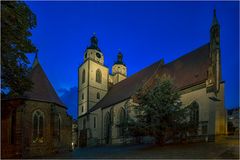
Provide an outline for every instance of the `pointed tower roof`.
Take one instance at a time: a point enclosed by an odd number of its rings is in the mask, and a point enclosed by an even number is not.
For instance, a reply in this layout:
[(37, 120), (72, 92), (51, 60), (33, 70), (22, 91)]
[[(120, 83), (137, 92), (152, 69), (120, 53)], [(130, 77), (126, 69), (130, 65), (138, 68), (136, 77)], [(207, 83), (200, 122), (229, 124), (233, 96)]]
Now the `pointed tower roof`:
[(212, 26), (219, 25), (216, 15), (216, 9), (214, 9), (214, 13), (212, 22)]
[(33, 84), (31, 91), (25, 92), (24, 97), (25, 99), (29, 99), (34, 100), (48, 102), (57, 104), (65, 108), (66, 108), (64, 104), (60, 99), (54, 89), (47, 77), (38, 60), (37, 54), (36, 54), (32, 68), (32, 69), (29, 75), (30, 80), (34, 83)]
[(123, 55), (119, 50), (117, 57), (117, 61), (113, 64), (121, 64), (125, 66), (125, 63), (124, 65), (122, 58), (123, 60)]
[(89, 47), (86, 48), (88, 49), (95, 49), (101, 52), (100, 48), (98, 46), (98, 40), (95, 33), (93, 33), (93, 35), (90, 40), (91, 43)]

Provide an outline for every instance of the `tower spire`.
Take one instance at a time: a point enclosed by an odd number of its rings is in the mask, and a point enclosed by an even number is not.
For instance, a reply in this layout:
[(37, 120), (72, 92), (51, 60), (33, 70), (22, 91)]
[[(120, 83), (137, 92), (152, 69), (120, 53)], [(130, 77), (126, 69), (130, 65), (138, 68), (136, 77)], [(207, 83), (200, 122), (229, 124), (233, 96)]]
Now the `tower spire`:
[(216, 14), (216, 9), (214, 9), (213, 18), (212, 23), (212, 27), (216, 25), (219, 25)]
[(92, 38), (91, 36), (90, 43), (91, 43), (89, 47), (86, 48), (88, 49), (95, 49), (101, 52), (100, 48), (98, 46), (98, 40), (96, 36), (96, 34), (94, 31)]
[(123, 62), (123, 55), (120, 50), (119, 48), (119, 51), (117, 55), (117, 61), (113, 64), (120, 64), (125, 65)]

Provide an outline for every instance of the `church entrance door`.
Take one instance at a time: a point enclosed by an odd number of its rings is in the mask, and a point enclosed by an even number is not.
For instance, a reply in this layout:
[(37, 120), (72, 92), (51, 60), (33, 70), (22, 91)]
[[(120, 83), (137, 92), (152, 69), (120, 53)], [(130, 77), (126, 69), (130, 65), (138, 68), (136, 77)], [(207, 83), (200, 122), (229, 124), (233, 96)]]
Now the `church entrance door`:
[(80, 130), (79, 141), (79, 145), (80, 147), (84, 147), (87, 146), (87, 129), (83, 129), (85, 130)]

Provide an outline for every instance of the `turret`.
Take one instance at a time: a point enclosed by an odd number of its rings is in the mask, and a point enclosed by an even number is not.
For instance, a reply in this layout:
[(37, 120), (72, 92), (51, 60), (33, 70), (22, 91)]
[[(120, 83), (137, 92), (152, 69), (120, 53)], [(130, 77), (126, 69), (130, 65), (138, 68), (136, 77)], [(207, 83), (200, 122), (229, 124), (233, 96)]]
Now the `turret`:
[(119, 51), (118, 55), (117, 56), (117, 60), (112, 67), (113, 83), (114, 84), (115, 84), (127, 78), (127, 68), (125, 64), (123, 62), (123, 54)]
[(216, 93), (219, 91), (221, 79), (221, 60), (220, 41), (220, 26), (217, 19), (216, 15), (216, 11), (214, 8), (214, 11), (212, 23), (210, 30), (210, 55), (209, 53), (211, 64), (208, 70), (208, 79), (207, 81), (208, 91), (212, 91)]
[(94, 34), (91, 38), (90, 41), (90, 46), (87, 47), (85, 52), (84, 55), (84, 61), (88, 60), (89, 59), (90, 59), (98, 63), (103, 64), (104, 64), (104, 58), (103, 54), (98, 46), (98, 40), (95, 33)]

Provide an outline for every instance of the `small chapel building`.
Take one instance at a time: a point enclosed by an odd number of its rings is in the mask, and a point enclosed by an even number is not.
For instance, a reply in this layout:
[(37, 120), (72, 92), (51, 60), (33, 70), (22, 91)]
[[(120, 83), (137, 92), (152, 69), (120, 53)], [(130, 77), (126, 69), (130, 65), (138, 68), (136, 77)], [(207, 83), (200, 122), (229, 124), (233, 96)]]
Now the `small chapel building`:
[(50, 155), (48, 154), (71, 150), (72, 136), (72, 117), (68, 115), (66, 111), (67, 109), (56, 93), (41, 66), (36, 55), (29, 77), (33, 84), (31, 91), (25, 92), (23, 96), (14, 98), (2, 99), (1, 104), (1, 152), (2, 158), (35, 158)]
[[(112, 67), (112, 74), (109, 73), (109, 69), (104, 64), (104, 55), (98, 45), (98, 38), (94, 35), (91, 39), (91, 43), (84, 53), (84, 62), (79, 66), (78, 73), (78, 130), (78, 140), (79, 146), (106, 144), (118, 144), (126, 142), (126, 138), (120, 125), (121, 121), (125, 119), (128, 115), (134, 117), (133, 108), (139, 105), (134, 99), (135, 93), (144, 85), (150, 82), (157, 76), (167, 75), (172, 79), (174, 84), (181, 95), (182, 107), (191, 106), (195, 108), (194, 118), (198, 121), (198, 135), (204, 135), (210, 139), (214, 140), (215, 136), (219, 135), (226, 134), (227, 130), (226, 111), (224, 107), (224, 81), (222, 81), (221, 64), (220, 33), (220, 26), (217, 19), (215, 10), (210, 32), (210, 42), (207, 43), (169, 63), (165, 64), (163, 60), (159, 60), (146, 68), (127, 78), (127, 67), (124, 63), (122, 53), (118, 52), (117, 60)], [(127, 142), (131, 142), (131, 137), (127, 137)]]

